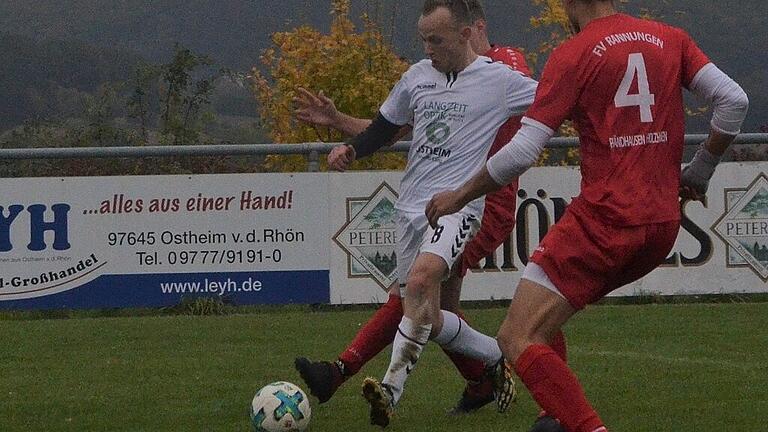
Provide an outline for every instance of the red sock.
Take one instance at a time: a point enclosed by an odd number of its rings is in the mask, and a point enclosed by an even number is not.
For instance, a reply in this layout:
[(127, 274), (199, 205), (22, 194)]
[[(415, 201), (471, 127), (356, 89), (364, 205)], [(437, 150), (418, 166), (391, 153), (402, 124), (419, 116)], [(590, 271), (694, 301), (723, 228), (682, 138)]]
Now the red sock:
[(567, 365), (567, 349), (565, 337), (563, 331), (557, 331), (559, 332), (555, 335), (550, 343), (550, 346)]
[(550, 347), (546, 345), (531, 345), (520, 356), (515, 365), (515, 370), (541, 408), (559, 420), (566, 430), (573, 432), (593, 432), (604, 426), (601, 420), (587, 400), (578, 380), (559, 355)]
[[(448, 356), (465, 380), (471, 383), (479, 383), (483, 380), (485, 368), (485, 364), (480, 360), (471, 358), (455, 352), (448, 351), (443, 348), (444, 353)], [(466, 322), (466, 319), (461, 311), (455, 313)]]
[(357, 333), (350, 345), (338, 357), (344, 364), (344, 377), (346, 378), (356, 374), (364, 365), (386, 347), (393, 342), (399, 324), (403, 316), (402, 302), (399, 296), (390, 294), (388, 301), (378, 309), (375, 313)]
[[(559, 331), (553, 338), (549, 345), (558, 355), (567, 365), (567, 349), (565, 337), (563, 331)], [(550, 414), (543, 410), (539, 413), (538, 417), (546, 416)]]

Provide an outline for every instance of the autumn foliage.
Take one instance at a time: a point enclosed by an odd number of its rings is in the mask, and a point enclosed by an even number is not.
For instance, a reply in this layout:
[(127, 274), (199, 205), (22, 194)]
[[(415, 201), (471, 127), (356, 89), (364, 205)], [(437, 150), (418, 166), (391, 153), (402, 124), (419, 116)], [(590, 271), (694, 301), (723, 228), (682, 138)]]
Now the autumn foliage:
[(550, 52), (562, 42), (573, 35), (573, 29), (563, 8), (561, 0), (532, 0), (532, 3), (539, 8), (539, 15), (530, 18), (530, 23), (532, 28), (537, 29), (545, 29), (549, 31), (547, 36), (539, 45), (536, 51), (529, 52), (528, 56), (532, 64), (537, 64), (539, 59), (542, 57), (546, 58)]
[[(275, 33), (272, 38), (274, 46), (266, 50), (261, 57), (261, 67), (252, 70), (252, 90), (259, 104), (263, 123), (275, 143), (328, 142), (341, 142), (344, 137), (337, 131), (313, 127), (292, 118), (292, 100), (299, 86), (315, 92), (322, 91), (333, 100), (340, 111), (361, 118), (372, 118), (391, 89), (408, 66), (383, 39), (381, 31), (363, 15), (364, 29), (358, 33), (349, 15), (349, 0), (333, 0), (331, 9), (332, 21), (329, 35), (308, 26), (302, 26), (290, 31)], [(405, 164), (404, 154), (380, 153), (353, 164), (353, 169), (402, 169)], [(269, 156), (266, 162), (266, 169), (277, 171), (302, 171), (307, 167), (303, 156)]]
[[(569, 20), (560, 0), (532, 0), (533, 4), (539, 8), (539, 15), (530, 18), (531, 28), (549, 30), (547, 37), (541, 42), (536, 50), (528, 53), (527, 57), (531, 64), (537, 65), (540, 58), (547, 58), (554, 48), (574, 34), (574, 30)], [(555, 156), (551, 150), (546, 149), (539, 158), (537, 165), (577, 165), (580, 160), (580, 153), (578, 147), (570, 147), (563, 154)], [(561, 126), (558, 134), (562, 136), (576, 136), (577, 134), (570, 121)]]

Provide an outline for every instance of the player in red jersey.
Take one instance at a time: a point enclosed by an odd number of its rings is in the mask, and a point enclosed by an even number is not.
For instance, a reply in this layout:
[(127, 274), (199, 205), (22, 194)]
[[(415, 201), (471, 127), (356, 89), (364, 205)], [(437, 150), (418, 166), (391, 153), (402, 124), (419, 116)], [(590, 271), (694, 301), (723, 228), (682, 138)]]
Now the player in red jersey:
[[(361, 367), (392, 342), (403, 312), (399, 290), (395, 287), (391, 292), (388, 300), (361, 329), (352, 342), (334, 363), (324, 361), (312, 362), (304, 358), (297, 358), (296, 366), (313, 394), (322, 402), (327, 401), (344, 381), (358, 372)], [(444, 282), (441, 292), (441, 305), (443, 309), (458, 313), (461, 285), (469, 267), (476, 265), (483, 258), (493, 253), (509, 236), (514, 227), (516, 203), (517, 181), (487, 196), (480, 230), (473, 240), (467, 245), (459, 265), (455, 266), (449, 278)], [(316, 95), (300, 88), (301, 97), (297, 98), (297, 118), (308, 123), (335, 128), (350, 136), (358, 135), (370, 124), (372, 120), (355, 118), (338, 111), (331, 100), (322, 94)], [(451, 412), (455, 414), (471, 412), (494, 400), (492, 385), (485, 375), (483, 362), (445, 351), (468, 383), (460, 400)], [(531, 75), (522, 53), (515, 48), (491, 45), (488, 39), (486, 27), (486, 18), (482, 7), (478, 1), (469, 1), (474, 23), (473, 34), (470, 42), (474, 51), (497, 61), (504, 63), (526, 75)], [(509, 120), (500, 128), (489, 152), (489, 158), (503, 147), (520, 127), (520, 116)], [(553, 341), (553, 347), (565, 358), (565, 342), (560, 333)]]
[[(523, 118), (521, 131), (485, 167), (459, 189), (435, 195), (425, 210), (432, 225), (440, 216), (453, 213), (469, 201), (515, 179), (534, 163), (544, 145), (566, 118), (572, 119), (581, 138), (582, 170), (581, 194), (575, 198), (563, 217), (552, 227), (530, 259), (498, 335), (500, 347), (538, 403), (551, 417), (539, 417), (532, 431), (602, 432), (608, 430), (588, 402), (578, 381), (565, 362), (546, 344), (572, 315), (610, 292), (640, 278), (661, 264), (676, 241), (680, 220), (679, 199), (702, 199), (719, 159), (739, 131), (749, 105), (741, 87), (715, 66), (684, 31), (658, 22), (643, 20), (617, 13), (612, 0), (563, 0), (564, 7), (578, 34), (558, 47), (551, 55), (544, 70), (535, 101)], [(713, 107), (710, 135), (680, 174), (684, 135), (684, 114), (681, 86), (710, 102)]]

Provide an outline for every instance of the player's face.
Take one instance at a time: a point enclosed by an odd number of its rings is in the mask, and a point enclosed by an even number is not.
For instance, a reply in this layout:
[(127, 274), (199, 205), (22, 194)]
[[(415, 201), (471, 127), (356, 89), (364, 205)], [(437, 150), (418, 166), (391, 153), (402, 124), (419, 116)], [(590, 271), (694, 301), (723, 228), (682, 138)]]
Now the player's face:
[(432, 61), (433, 67), (439, 71), (446, 73), (457, 69), (456, 65), (463, 57), (463, 52), (466, 48), (471, 31), (470, 27), (458, 25), (447, 8), (440, 7), (428, 15), (419, 17), (418, 30), (424, 46), (425, 53)]

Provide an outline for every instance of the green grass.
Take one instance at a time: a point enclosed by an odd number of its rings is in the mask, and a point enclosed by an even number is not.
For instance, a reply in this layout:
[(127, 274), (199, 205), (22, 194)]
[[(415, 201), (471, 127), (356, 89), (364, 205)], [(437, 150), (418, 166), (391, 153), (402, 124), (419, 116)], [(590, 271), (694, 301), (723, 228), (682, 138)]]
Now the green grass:
[[(280, 379), (303, 385), (291, 364), (295, 355), (331, 359), (338, 353), (372, 312), (368, 310), (310, 312), (297, 307), (235, 315), (213, 316), (150, 316), (62, 319), (0, 320), (0, 431), (249, 431), (247, 408), (253, 393), (263, 385)], [(619, 306), (596, 306), (582, 313), (567, 327), (571, 363), (592, 402), (613, 431), (761, 431), (768, 416), (768, 303)], [(503, 416), (489, 407), (464, 418), (448, 418), (443, 414), (457, 399), (464, 385), (441, 351), (430, 345), (412, 375), (390, 431), (526, 431), (538, 410), (527, 393)], [(320, 407), (313, 401), (312, 431), (375, 431), (367, 422), (367, 408), (359, 394), (359, 385), (365, 374), (382, 377), (390, 353), (386, 351), (341, 389), (330, 402)], [(477, 328), (493, 334), (505, 312), (502, 308), (468, 310), (468, 314)]]

